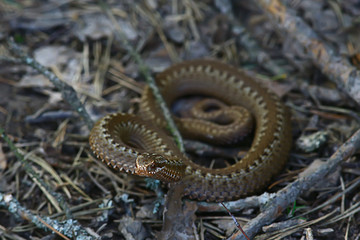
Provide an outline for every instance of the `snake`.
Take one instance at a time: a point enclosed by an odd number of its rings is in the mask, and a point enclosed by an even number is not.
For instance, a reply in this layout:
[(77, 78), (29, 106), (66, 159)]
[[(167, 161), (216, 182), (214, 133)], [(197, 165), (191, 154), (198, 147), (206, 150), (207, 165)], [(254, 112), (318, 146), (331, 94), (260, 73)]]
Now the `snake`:
[[(259, 193), (266, 187), (274, 176), (280, 173), (287, 161), (291, 147), (292, 139), (290, 113), (288, 109), (279, 97), (261, 83), (257, 78), (245, 71), (217, 60), (200, 59), (181, 62), (171, 66), (156, 76), (156, 83), (167, 107), (171, 109), (178, 99), (190, 96), (202, 96), (201, 100), (195, 103), (195, 111), (202, 115), (199, 119), (193, 119), (192, 113), (185, 117), (173, 113), (173, 119), (184, 137), (221, 145), (228, 144), (240, 144), (246, 134), (252, 133), (253, 138), (249, 149), (241, 159), (236, 159), (235, 163), (221, 168), (212, 168), (198, 164), (184, 153), (180, 151), (167, 129), (167, 125), (162, 112), (150, 87), (147, 86), (143, 89), (138, 114), (114, 113), (105, 116), (96, 123), (90, 133), (89, 140), (90, 146), (95, 155), (110, 167), (114, 169), (132, 174), (154, 178), (172, 184), (182, 184), (184, 191), (183, 196), (200, 201), (217, 202), (233, 200)], [(236, 112), (231, 115), (226, 112)]]

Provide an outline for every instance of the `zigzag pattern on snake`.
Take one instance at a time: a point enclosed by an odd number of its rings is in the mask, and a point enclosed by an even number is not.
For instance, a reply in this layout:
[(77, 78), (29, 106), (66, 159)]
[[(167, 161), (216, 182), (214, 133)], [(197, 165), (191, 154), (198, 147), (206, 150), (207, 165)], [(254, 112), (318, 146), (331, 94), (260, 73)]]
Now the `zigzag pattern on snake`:
[[(214, 98), (228, 106), (233, 106), (248, 109), (242, 113), (246, 116), (248, 111), (254, 120), (254, 138), (250, 148), (244, 157), (232, 165), (224, 168), (212, 169), (198, 165), (178, 150), (173, 140), (169, 137), (164, 129), (166, 125), (159, 108), (149, 87), (145, 87), (143, 92), (138, 116), (121, 113), (107, 115), (96, 123), (90, 134), (90, 145), (95, 154), (108, 165), (116, 169), (134, 174), (156, 178), (168, 182), (179, 182), (184, 185), (186, 197), (194, 199), (219, 202), (235, 199), (256, 193), (263, 189), (273, 176), (279, 173), (286, 161), (291, 147), (291, 129), (290, 116), (287, 109), (277, 96), (264, 87), (255, 79), (244, 72), (231, 66), (212, 60), (193, 60), (174, 65), (157, 75), (156, 82), (169, 108), (180, 97), (191, 95), (199, 95)], [(184, 119), (174, 116), (174, 119), (180, 130), (187, 138), (194, 138), (220, 144), (237, 142), (243, 136), (244, 127), (236, 128), (240, 125), (248, 126), (249, 122), (239, 120), (239, 123), (226, 125), (215, 128), (213, 123), (208, 123), (202, 120), (194, 120)], [(235, 115), (230, 122), (241, 119)]]

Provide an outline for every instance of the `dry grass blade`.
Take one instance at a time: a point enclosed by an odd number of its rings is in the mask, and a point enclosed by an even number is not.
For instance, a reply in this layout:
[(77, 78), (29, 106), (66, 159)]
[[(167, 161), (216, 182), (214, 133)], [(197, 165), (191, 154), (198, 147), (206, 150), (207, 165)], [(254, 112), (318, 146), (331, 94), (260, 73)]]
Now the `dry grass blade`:
[(110, 90), (106, 89), (103, 93), (104, 95), (108, 94), (113, 91), (119, 89), (117, 88), (125, 87), (139, 94), (141, 94), (143, 90), (143, 85), (139, 83), (133, 79), (127, 76), (115, 65), (111, 64), (108, 73), (108, 78), (115, 82), (119, 84), (119, 87), (116, 87)]
[(53, 168), (49, 163), (42, 158), (39, 157), (34, 154), (34, 150), (33, 152), (26, 153), (25, 151), (19, 149), (19, 152), (25, 156), (25, 159), (29, 159), (30, 160), (36, 164), (42, 168), (40, 169), (42, 169), (50, 174), (52, 178), (54, 178), (57, 184), (61, 186), (64, 192), (67, 196), (69, 198), (71, 198), (71, 196), (70, 192), (66, 186), (65, 185), (61, 178), (58, 174)]
[[(94, 81), (94, 83), (95, 95), (99, 97), (102, 96), (104, 82), (105, 76), (108, 70), (110, 63), (110, 53), (113, 41), (113, 36), (110, 36), (110, 37), (107, 42), (106, 48), (103, 55), (100, 57), (101, 59), (99, 63), (99, 65), (95, 74)], [(98, 54), (101, 55), (101, 53)]]
[(162, 24), (161, 23), (162, 21), (160, 16), (157, 12), (153, 11), (151, 11), (136, 4), (135, 8), (142, 16), (148, 19), (156, 30), (168, 53), (170, 58), (171, 58), (172, 62), (179, 62), (179, 57), (178, 57), (174, 48), (168, 41), (162, 28)]
[(61, 176), (64, 180), (65, 178), (66, 183), (67, 183), (77, 191), (80, 195), (84, 197), (84, 200), (89, 201), (93, 201), (93, 199), (85, 193), (82, 189), (77, 186), (69, 176), (63, 173), (62, 172)]
[(0, 133), (2, 137), (8, 144), (19, 160), (20, 161), (21, 161), (25, 168), (27, 172), (32, 179), (44, 193), (55, 208), (58, 212), (62, 211), (59, 205), (59, 201), (56, 200), (61, 198), (60, 202), (65, 210), (67, 209), (67, 205), (64, 200), (63, 202), (62, 196), (58, 194), (51, 190), (51, 189), (39, 176), (35, 171), (32, 166), (29, 165), (29, 164), (20, 152), (15, 146), (5, 133), (1, 127), (0, 129)]
[(180, 150), (180, 151), (184, 152), (183, 140), (171, 116), (171, 114), (164, 101), (156, 85), (154, 80), (151, 75), (148, 68), (144, 63), (140, 55), (136, 51), (129, 43), (121, 28), (116, 20), (114, 16), (111, 12), (108, 6), (106, 6), (102, 1), (106, 13), (114, 25), (116, 30), (117, 34), (121, 40), (123, 45), (139, 66), (139, 70), (145, 78), (155, 97), (155, 98), (159, 105), (164, 115), (164, 119), (165, 119), (168, 125), (169, 130)]
[(47, 77), (61, 92), (63, 94), (63, 98), (69, 103), (71, 107), (81, 115), (89, 128), (90, 129), (92, 128), (93, 124), (88, 113), (81, 102), (78, 98), (75, 91), (71, 86), (66, 83), (62, 81), (52, 72), (48, 70), (42, 65), (34, 59), (25, 54), (16, 43), (12, 39), (8, 39), (7, 43), (11, 52), (15, 55), (24, 63), (30, 66), (35, 69), (40, 73)]
[(310, 209), (310, 210), (305, 212), (301, 214), (296, 216), (297, 217), (299, 217), (307, 215), (318, 210), (327, 206), (336, 201), (338, 201), (339, 197), (341, 197), (355, 189), (359, 186), (360, 182), (360, 177), (355, 180), (357, 181), (353, 181), (353, 183), (345, 189), (345, 190), (334, 195), (326, 201), (323, 203), (315, 207)]
[(265, 239), (270, 240), (281, 239), (286, 237), (305, 228), (318, 223), (327, 219), (333, 215), (338, 211), (336, 210), (334, 210), (334, 211), (327, 214), (317, 219), (316, 219), (287, 228), (280, 230), (275, 233), (271, 233), (271, 236), (270, 236), (266, 234), (262, 237), (260, 235), (260, 239)]
[[(91, 155), (88, 143), (88, 135), (92, 122), (86, 110), (94, 120), (111, 112), (122, 111), (136, 114), (140, 96), (147, 81), (153, 87), (152, 76), (173, 62), (191, 59), (215, 58), (246, 69), (279, 95), (292, 112), (293, 143), (302, 136), (310, 136), (326, 132), (327, 137), (317, 149), (306, 153), (295, 147), (284, 171), (267, 190), (272, 192), (224, 203), (242, 225), (248, 236), (263, 239), (349, 239), (360, 240), (360, 209), (359, 200), (360, 168), (358, 155), (351, 156), (359, 146), (357, 136), (349, 137), (360, 128), (359, 101), (360, 34), (359, 29), (360, 6), (357, 1), (298, 0), (292, 1), (273, 0), (239, 1), (220, 0), (212, 1), (179, 0), (163, 1), (154, 0), (142, 1), (41, 1), (30, 0), (26, 1), (0, 1), (0, 124), (14, 144), (0, 137), (0, 234), (3, 239), (45, 238), (92, 239), (106, 238), (123, 239), (130, 236), (124, 229), (146, 229), (148, 239), (153, 239), (157, 231), (173, 228), (173, 233), (197, 239), (246, 239), (236, 232), (236, 226), (220, 204), (189, 201), (173, 193), (173, 201), (165, 202), (165, 215), (155, 192), (148, 188), (142, 178), (113, 171)], [(188, 156), (214, 161), (232, 159), (238, 151), (237, 147), (214, 146), (192, 141), (185, 145)], [(132, 234), (132, 239), (141, 239), (140, 235)], [(154, 214), (153, 209), (159, 206), (160, 211)], [(7, 40), (7, 36), (13, 36), (14, 41)], [(291, 214), (285, 211), (292, 205)], [(163, 190), (171, 189), (162, 184)], [(320, 180), (313, 181), (320, 174)], [(175, 238), (171, 235), (165, 239)]]
[(344, 219), (350, 217), (359, 212), (360, 212), (360, 202), (358, 202), (352, 206), (348, 209), (342, 213), (334, 217), (322, 225), (326, 225), (331, 224)]
[(289, 34), (304, 47), (316, 66), (318, 66), (322, 71), (325, 74), (341, 88), (345, 89), (354, 100), (359, 104), (360, 102), (360, 90), (359, 92), (360, 84), (360, 70), (350, 64), (348, 60), (344, 58), (333, 49), (332, 46), (323, 41), (316, 32), (311, 29), (309, 25), (299, 17), (291, 14), (287, 7), (278, 0), (256, 0), (257, 4), (262, 8), (279, 29)]

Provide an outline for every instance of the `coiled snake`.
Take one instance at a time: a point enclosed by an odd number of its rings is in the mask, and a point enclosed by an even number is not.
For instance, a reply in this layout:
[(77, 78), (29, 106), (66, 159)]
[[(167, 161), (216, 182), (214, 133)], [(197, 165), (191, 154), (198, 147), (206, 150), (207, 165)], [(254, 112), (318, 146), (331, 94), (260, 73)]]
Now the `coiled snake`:
[[(251, 146), (245, 156), (234, 164), (223, 168), (213, 169), (198, 165), (178, 150), (174, 142), (165, 132), (166, 123), (149, 87), (145, 87), (142, 96), (138, 116), (121, 113), (107, 115), (96, 123), (90, 134), (89, 142), (94, 153), (103, 161), (113, 168), (130, 173), (155, 178), (167, 182), (179, 182), (184, 185), (185, 195), (194, 199), (210, 201), (227, 201), (255, 193), (264, 188), (271, 178), (281, 170), (287, 160), (291, 145), (291, 127), (289, 114), (286, 108), (277, 96), (262, 86), (255, 79), (244, 72), (233, 67), (216, 61), (208, 60), (193, 60), (174, 65), (158, 75), (156, 81), (165, 101), (170, 108), (179, 97), (193, 95), (200, 95), (217, 99), (200, 101), (198, 108), (203, 109), (203, 115), (210, 115), (211, 121), (207, 121), (208, 116), (198, 120), (188, 118), (184, 119), (174, 116), (175, 121), (183, 135), (188, 138), (193, 138), (220, 144), (236, 142), (249, 132), (252, 125), (255, 125), (254, 136)], [(235, 115), (223, 113), (229, 110)]]

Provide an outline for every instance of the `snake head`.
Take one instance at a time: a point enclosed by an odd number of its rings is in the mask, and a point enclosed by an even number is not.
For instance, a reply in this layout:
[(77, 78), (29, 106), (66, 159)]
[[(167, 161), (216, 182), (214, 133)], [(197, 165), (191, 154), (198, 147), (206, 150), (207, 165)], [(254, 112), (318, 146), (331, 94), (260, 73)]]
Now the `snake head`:
[(172, 182), (180, 180), (184, 174), (185, 166), (183, 165), (174, 165), (174, 163), (163, 156), (158, 154), (143, 153), (139, 155), (136, 159), (136, 165), (135, 174), (160, 180), (166, 182)]
[(164, 168), (164, 164), (160, 164), (165, 161), (164, 157), (160, 156), (162, 155), (144, 153), (144, 154), (139, 155), (136, 159), (136, 168), (135, 172), (137, 175), (156, 178), (153, 176), (156, 176), (158, 172), (162, 171)]

